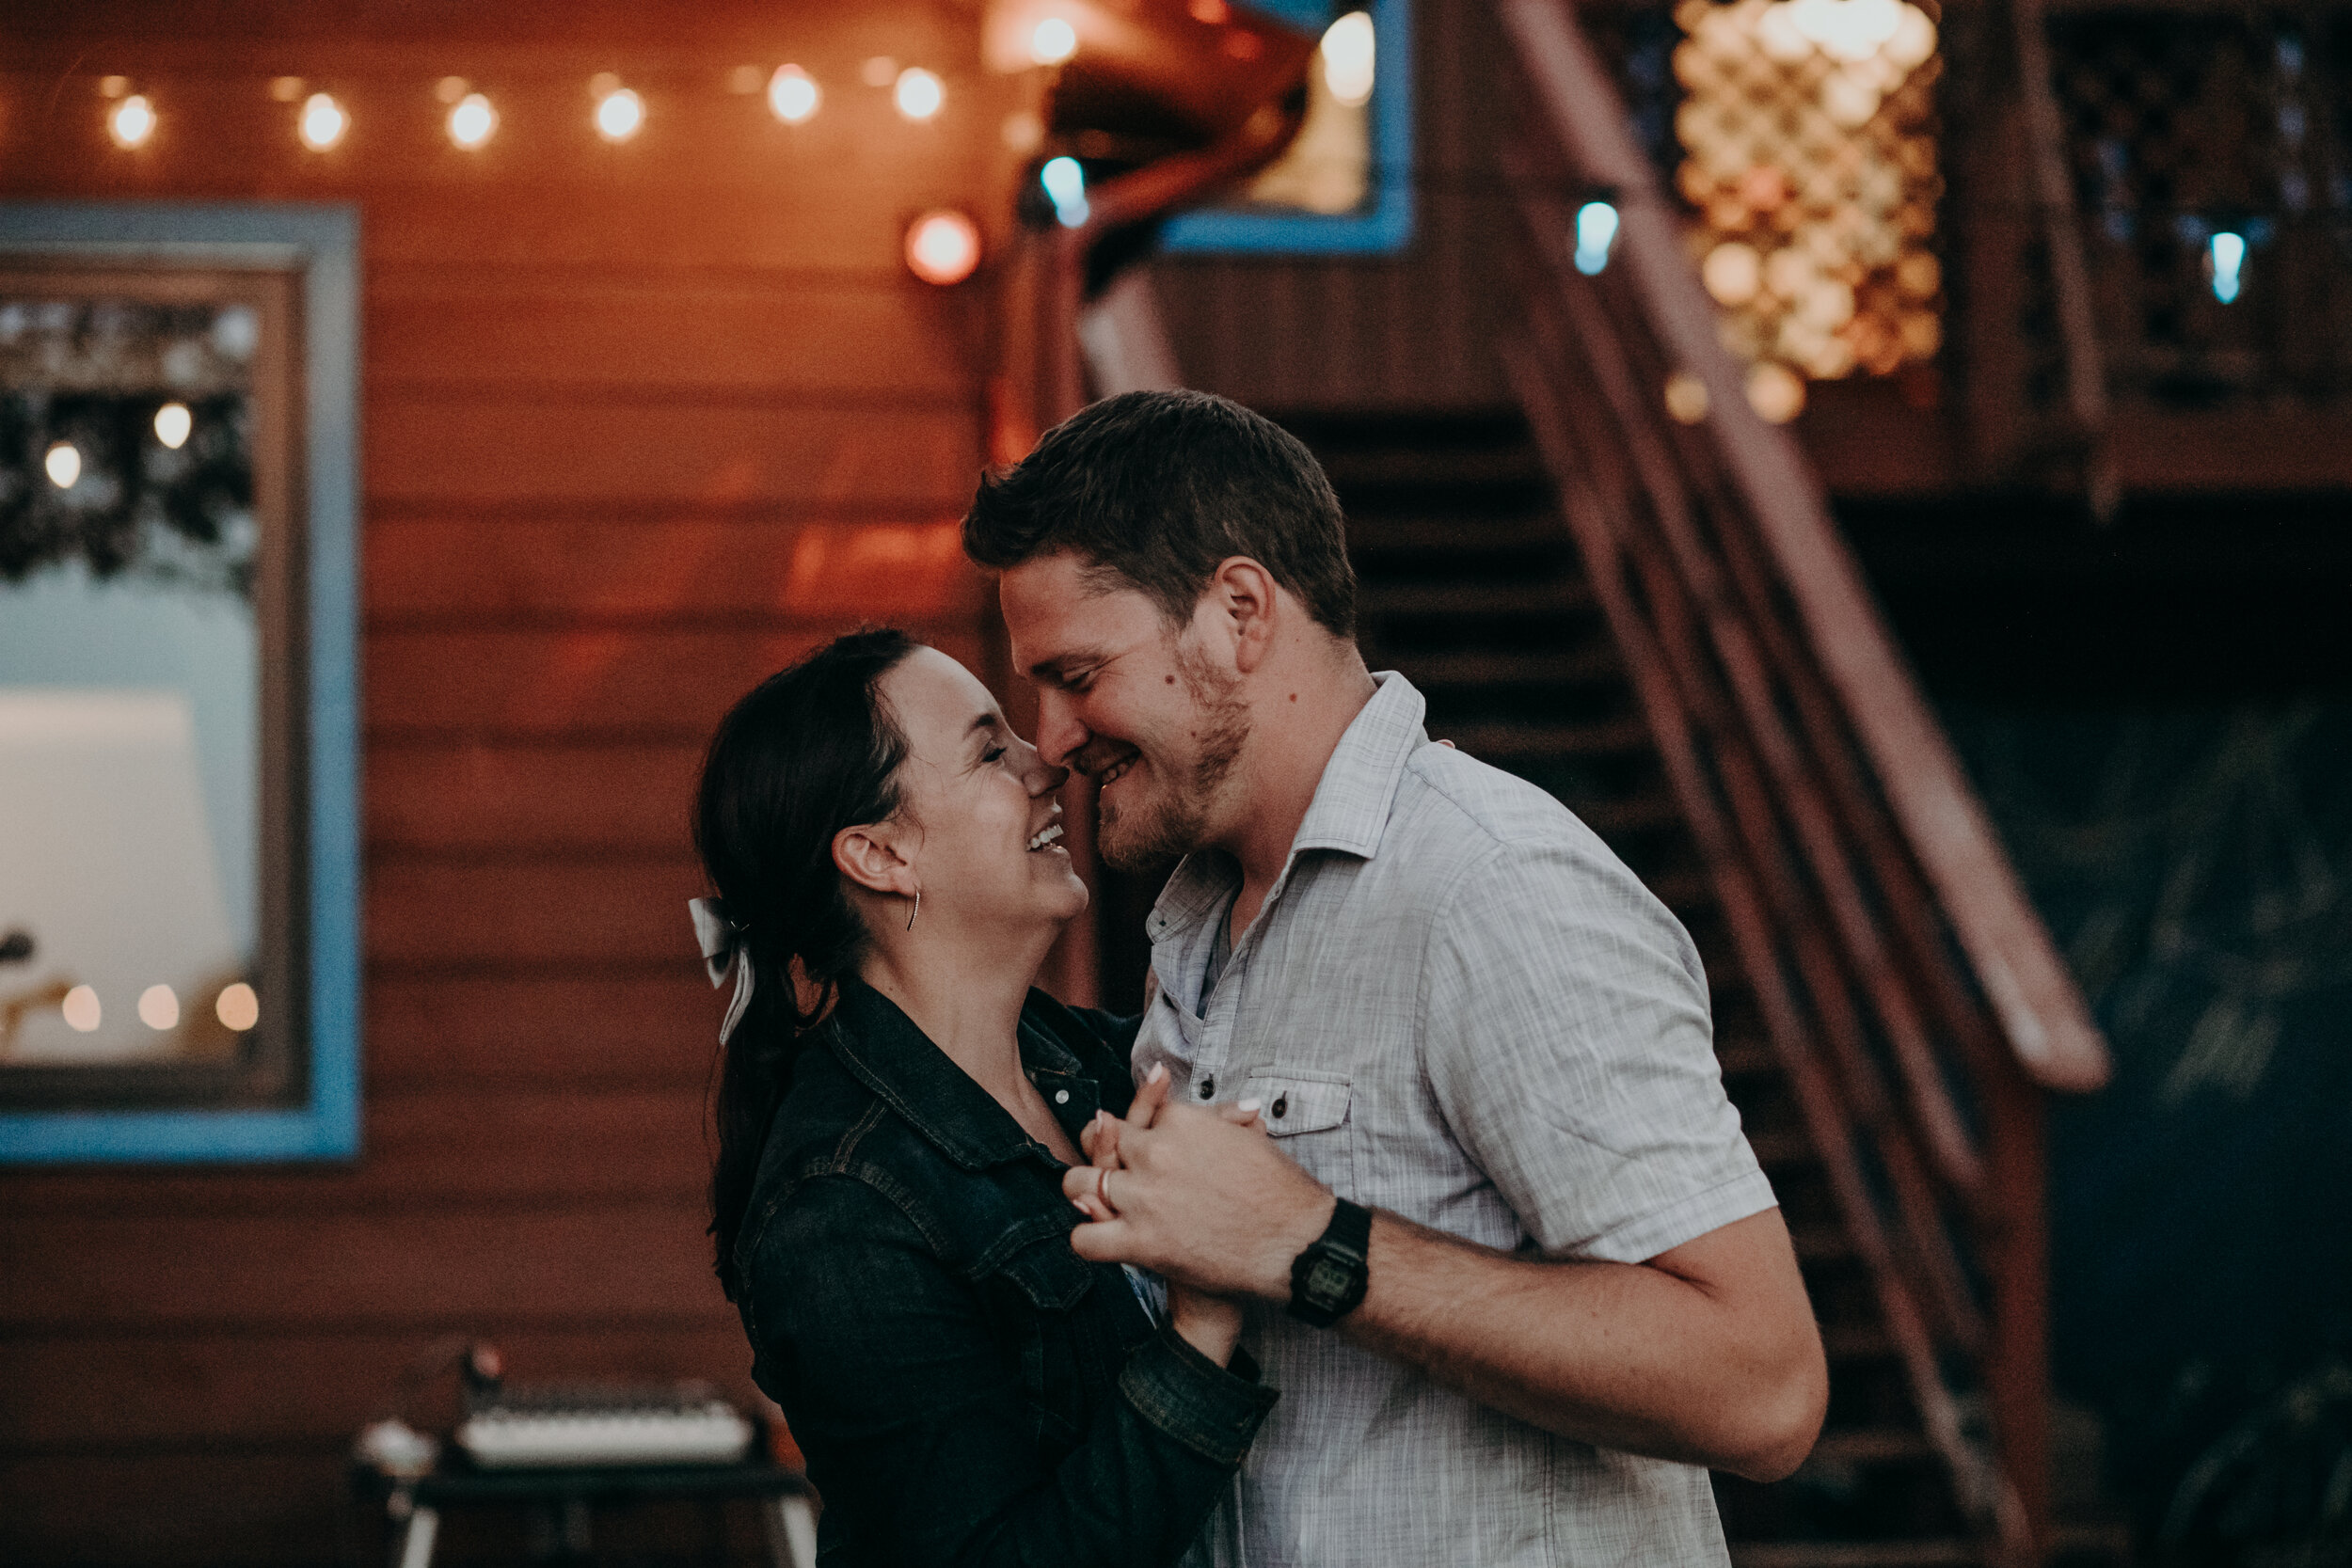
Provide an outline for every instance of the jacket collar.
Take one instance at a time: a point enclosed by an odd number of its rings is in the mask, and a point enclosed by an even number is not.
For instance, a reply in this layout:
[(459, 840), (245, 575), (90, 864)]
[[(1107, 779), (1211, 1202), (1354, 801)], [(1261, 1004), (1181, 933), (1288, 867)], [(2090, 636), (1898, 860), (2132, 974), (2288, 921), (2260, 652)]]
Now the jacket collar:
[[(1377, 855), (1405, 769), (1414, 752), (1426, 743), (1424, 697), (1395, 671), (1375, 673), (1375, 691), (1347, 727), (1326, 766), (1292, 847), (1282, 879), (1303, 851), (1330, 850), (1370, 860)], [(1239, 869), (1231, 856), (1218, 849), (1189, 854), (1171, 876), (1149, 917), (1149, 933), (1153, 942), (1199, 923), (1222, 907), (1239, 882)]]
[[(855, 977), (844, 981), (828, 1029), (831, 1049), (847, 1069), (949, 1159), (967, 1169), (981, 1169), (1041, 1152), (1035, 1141), (995, 1100), (930, 1039), (894, 1002)], [(1034, 1018), (1035, 1005), (1025, 1007), (1017, 1030), (1024, 1068), (1073, 1140), (1102, 1103), (1101, 1087), (1066, 1045)], [(1069, 1090), (1067, 1101), (1056, 1100), (1060, 1089)]]

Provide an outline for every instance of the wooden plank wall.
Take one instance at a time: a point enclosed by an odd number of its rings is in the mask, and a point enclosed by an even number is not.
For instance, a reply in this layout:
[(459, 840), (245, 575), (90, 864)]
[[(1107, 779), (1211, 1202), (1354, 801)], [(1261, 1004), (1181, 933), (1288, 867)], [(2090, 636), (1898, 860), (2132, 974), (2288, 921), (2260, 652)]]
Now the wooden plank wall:
[(1512, 403), (1494, 345), (1512, 316), (1502, 263), (1511, 219), (1497, 154), (1507, 111), (1499, 76), (1504, 46), (1490, 0), (1414, 0), (1417, 225), (1410, 245), (1396, 256), (1365, 258), (1162, 257), (1152, 263), (1153, 280), (1186, 383), (1263, 409), (1286, 412), (1494, 409)]
[[(977, 664), (981, 600), (951, 533), (980, 461), (982, 297), (915, 283), (897, 254), (908, 214), (966, 195), (1000, 154), (991, 121), (905, 127), (855, 74), (866, 55), (972, 59), (971, 18), (921, 8), (588, 4), (549, 10), (381, 4), (310, 8), (247, 2), (175, 8), (168, 39), (145, 7), (100, 4), (15, 13), (0, 89), (0, 195), (357, 200), (364, 230), (366, 1155), (350, 1168), (0, 1172), (0, 1560), (28, 1563), (281, 1563), (367, 1560), (374, 1548), (344, 1511), (339, 1456), (410, 1357), (439, 1334), (477, 1333), (502, 1346), (517, 1376), (709, 1377), (748, 1395), (747, 1352), (707, 1265), (703, 1105), (718, 1006), (696, 966), (683, 901), (701, 890), (685, 827), (700, 745), (731, 700), (816, 640), (868, 617), (899, 619)], [(800, 134), (719, 87), (730, 66), (801, 58), (831, 89), (823, 114)], [(309, 155), (264, 84), (283, 72), (339, 93), (356, 119), (344, 148)], [(500, 139), (471, 157), (443, 140), (432, 85), (451, 72), (501, 95)], [(153, 147), (126, 155), (103, 141), (97, 75), (120, 71), (164, 117)], [(650, 117), (636, 143), (608, 149), (588, 131), (586, 80), (608, 69), (641, 86)], [(459, 1533), (457, 1548), (519, 1550), (520, 1537)]]

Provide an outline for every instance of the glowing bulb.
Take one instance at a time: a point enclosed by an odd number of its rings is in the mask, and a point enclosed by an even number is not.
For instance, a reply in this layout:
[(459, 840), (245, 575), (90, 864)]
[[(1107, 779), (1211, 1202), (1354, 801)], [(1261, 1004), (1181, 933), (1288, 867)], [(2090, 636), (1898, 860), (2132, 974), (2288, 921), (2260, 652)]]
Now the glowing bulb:
[(108, 118), (109, 134), (117, 144), (125, 149), (135, 149), (146, 144), (156, 127), (157, 118), (148, 99), (142, 95), (134, 95), (123, 99), (114, 106)]
[(306, 147), (314, 151), (326, 151), (340, 143), (348, 129), (350, 118), (331, 95), (322, 92), (310, 95), (304, 103), (298, 120), (298, 137)]
[(230, 1030), (241, 1033), (251, 1029), (259, 1022), (260, 1011), (257, 994), (249, 984), (237, 982), (224, 988), (216, 999), (215, 1011), (219, 1022)]
[(2212, 290), (2218, 302), (2232, 304), (2239, 295), (2242, 286), (2242, 270), (2247, 251), (2247, 243), (2243, 235), (2222, 230), (2212, 234), (2208, 245)]
[(797, 64), (786, 64), (778, 68), (768, 84), (768, 99), (772, 114), (787, 124), (800, 124), (813, 117), (821, 103), (821, 92), (817, 83)]
[(1041, 182), (1054, 204), (1058, 221), (1066, 228), (1081, 227), (1089, 215), (1083, 167), (1072, 157), (1060, 156), (1048, 161), (1041, 171)]
[(898, 113), (911, 121), (927, 121), (935, 116), (944, 104), (944, 85), (936, 74), (921, 68), (909, 68), (898, 75), (894, 91), (894, 101)]
[(61, 1004), (61, 1010), (68, 1025), (79, 1033), (93, 1033), (100, 1027), (103, 1016), (101, 1002), (93, 989), (87, 985), (77, 985), (68, 991)]
[(486, 96), (476, 92), (466, 95), (451, 109), (447, 123), (449, 136), (457, 147), (469, 150), (481, 147), (492, 136), (498, 125), (498, 114)]
[(1367, 103), (1375, 85), (1376, 49), (1375, 29), (1369, 12), (1352, 10), (1334, 21), (1322, 36), (1321, 48), (1325, 83), (1334, 99), (1346, 107), (1356, 107)]
[(159, 408), (152, 421), (154, 433), (161, 443), (168, 449), (177, 450), (183, 447), (192, 432), (192, 413), (185, 404), (178, 402), (170, 402)]
[(1613, 205), (1602, 201), (1591, 201), (1581, 207), (1576, 215), (1576, 246), (1574, 263), (1579, 271), (1587, 276), (1598, 275), (1607, 264), (1619, 226), (1619, 214)]
[(1787, 423), (1804, 409), (1806, 390), (1803, 382), (1788, 366), (1768, 360), (1754, 367), (1746, 379), (1745, 391), (1751, 406), (1761, 419), (1774, 424)]
[(1670, 416), (1678, 422), (1693, 426), (1707, 418), (1710, 401), (1706, 384), (1695, 373), (1677, 370), (1667, 378), (1664, 388), (1664, 402)]
[(158, 1031), (169, 1030), (178, 1024), (180, 1017), (180, 1006), (175, 993), (167, 985), (158, 984), (150, 987), (141, 993), (137, 1005), (138, 1016), (150, 1028)]
[(1077, 50), (1078, 40), (1074, 27), (1063, 18), (1049, 16), (1038, 22), (1031, 34), (1031, 57), (1040, 66), (1049, 66), (1058, 64), (1072, 57)]
[(74, 446), (68, 442), (57, 442), (49, 447), (45, 454), (44, 468), (53, 485), (59, 489), (70, 489), (79, 479), (83, 467), (82, 456)]
[(971, 220), (960, 212), (943, 209), (922, 214), (907, 230), (904, 257), (911, 271), (921, 280), (939, 286), (951, 286), (970, 277), (977, 265), (980, 250), (979, 233)]
[(641, 129), (644, 116), (644, 101), (635, 91), (625, 88), (614, 88), (600, 97), (595, 111), (595, 124), (599, 134), (607, 140), (617, 143), (630, 138)]

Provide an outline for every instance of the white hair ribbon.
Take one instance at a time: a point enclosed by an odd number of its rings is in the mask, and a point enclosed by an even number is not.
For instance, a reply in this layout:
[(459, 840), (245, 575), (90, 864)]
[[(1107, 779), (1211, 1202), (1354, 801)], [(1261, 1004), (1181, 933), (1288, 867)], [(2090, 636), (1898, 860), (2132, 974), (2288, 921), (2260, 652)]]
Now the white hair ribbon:
[(728, 920), (723, 900), (714, 897), (690, 899), (689, 907), (705, 968), (714, 989), (725, 984), (732, 973), (736, 987), (720, 1029), (720, 1043), (724, 1046), (747, 1009), (755, 986), (754, 966), (739, 927)]

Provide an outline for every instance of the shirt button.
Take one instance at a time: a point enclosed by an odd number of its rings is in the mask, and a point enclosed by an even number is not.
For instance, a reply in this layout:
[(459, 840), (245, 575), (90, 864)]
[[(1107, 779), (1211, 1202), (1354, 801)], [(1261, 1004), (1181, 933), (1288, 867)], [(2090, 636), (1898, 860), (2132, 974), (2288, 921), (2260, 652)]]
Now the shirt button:
[(1215, 1090), (1215, 1080), (1212, 1075), (1201, 1079), (1198, 1086), (1199, 1098), (1205, 1101), (1213, 1097)]
[(1067, 1104), (1071, 1097), (1070, 1092), (1066, 1088), (1056, 1091), (1055, 1099), (1057, 1104)]
[(1287, 1092), (1278, 1095), (1271, 1108), (1272, 1116), (1279, 1120), (1286, 1115), (1287, 1105)]

